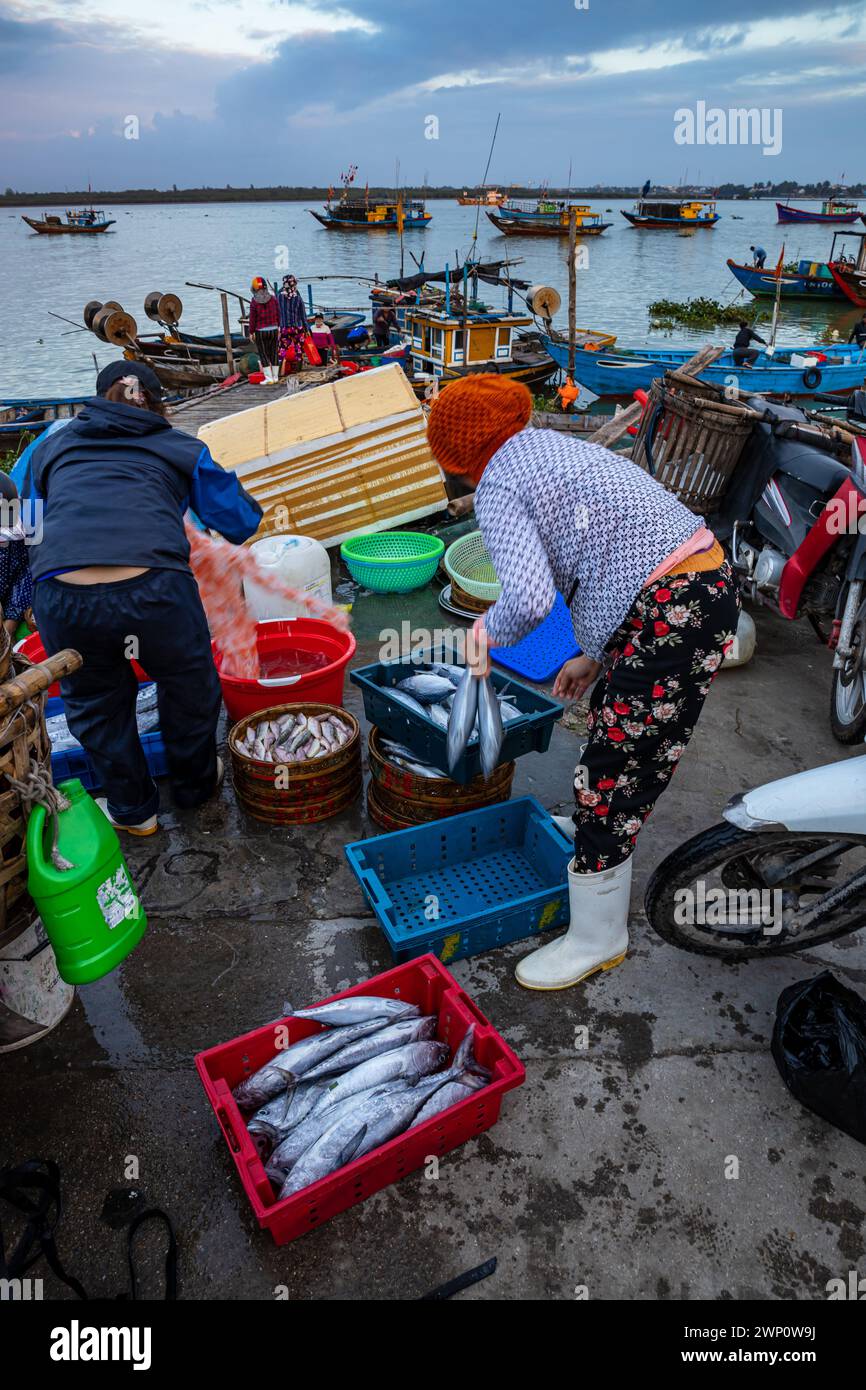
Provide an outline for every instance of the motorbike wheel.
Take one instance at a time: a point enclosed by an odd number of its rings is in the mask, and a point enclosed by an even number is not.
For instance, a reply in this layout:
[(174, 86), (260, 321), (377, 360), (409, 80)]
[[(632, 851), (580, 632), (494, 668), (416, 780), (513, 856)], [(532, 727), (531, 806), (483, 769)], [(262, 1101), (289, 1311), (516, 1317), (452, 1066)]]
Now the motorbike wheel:
[(860, 743), (866, 735), (866, 602), (858, 610), (852, 634), (852, 652), (843, 670), (834, 669), (831, 688), (830, 722), (834, 737), (843, 744)]
[[(821, 900), (853, 878), (861, 878), (866, 870), (866, 837), (847, 837), (818, 832), (800, 833), (785, 830), (750, 832), (723, 822), (693, 837), (659, 864), (646, 887), (645, 908), (650, 925), (666, 942), (693, 953), (717, 956), (736, 963), (758, 956), (794, 953), (850, 933), (866, 925), (866, 881), (856, 890), (821, 909)], [(724, 889), (778, 889), (781, 894), (781, 923), (773, 922), (771, 933), (761, 925), (681, 922), (682, 891), (697, 899), (695, 885), (701, 881), (705, 898), (714, 880)], [(842, 859), (850, 851), (856, 863), (843, 864)], [(802, 920), (805, 912), (811, 913), (809, 920)]]

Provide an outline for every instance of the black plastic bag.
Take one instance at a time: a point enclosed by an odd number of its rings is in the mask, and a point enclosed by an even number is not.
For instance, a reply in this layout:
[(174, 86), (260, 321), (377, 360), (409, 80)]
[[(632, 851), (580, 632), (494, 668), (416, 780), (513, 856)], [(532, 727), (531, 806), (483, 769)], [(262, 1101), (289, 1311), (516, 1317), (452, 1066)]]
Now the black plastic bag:
[(772, 1054), (785, 1083), (796, 1098), (809, 1109), (862, 1143), (866, 1143), (866, 1001), (838, 981), (831, 972), (825, 971), (812, 979), (800, 982), (785, 989), (779, 997), (772, 1041)]

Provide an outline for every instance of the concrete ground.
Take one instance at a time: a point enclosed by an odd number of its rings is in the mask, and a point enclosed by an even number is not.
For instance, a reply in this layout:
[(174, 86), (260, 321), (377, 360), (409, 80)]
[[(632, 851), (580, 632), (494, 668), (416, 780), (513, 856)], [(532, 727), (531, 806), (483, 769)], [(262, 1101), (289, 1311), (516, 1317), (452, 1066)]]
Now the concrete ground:
[[(390, 955), (343, 856), (343, 844), (372, 832), (361, 804), (331, 823), (274, 831), (246, 819), (227, 784), (218, 802), (194, 814), (167, 813), (159, 836), (128, 851), (151, 923), (145, 940), (114, 975), (81, 990), (69, 1017), (43, 1042), (3, 1058), (0, 1073), (1, 1158), (54, 1157), (62, 1167), (66, 1207), (57, 1238), (62, 1257), (93, 1294), (113, 1294), (127, 1285), (123, 1237), (99, 1219), (105, 1194), (129, 1181), (131, 1155), (148, 1198), (171, 1211), (179, 1235), (182, 1298), (270, 1299), (286, 1289), (291, 1299), (409, 1299), (495, 1255), (497, 1274), (462, 1297), (485, 1299), (593, 1299), (824, 1299), (826, 1281), (866, 1267), (866, 1186), (862, 1146), (800, 1107), (783, 1085), (768, 1049), (776, 1002), (782, 988), (827, 966), (853, 988), (866, 991), (866, 941), (863, 934), (803, 954), (736, 966), (677, 951), (651, 933), (642, 908), (645, 880), (663, 854), (718, 818), (729, 794), (758, 782), (847, 756), (828, 731), (829, 661), (807, 629), (758, 612), (759, 653), (748, 667), (720, 675), (677, 777), (639, 840), (632, 900), (632, 948), (623, 967), (563, 995), (527, 994), (512, 979), (523, 943), (453, 965), (453, 973), (527, 1065), (526, 1086), (506, 1096), (498, 1125), (441, 1161), (438, 1181), (417, 1173), (281, 1249), (258, 1229), (193, 1066), (193, 1054), (275, 1018), (285, 999), (307, 1004), (389, 967)], [(549, 753), (521, 759), (514, 788), (557, 810), (568, 808), (576, 735), (557, 726)], [(405, 614), (405, 600), (357, 604), (358, 664), (376, 657), (380, 631)], [(146, 1289), (158, 1289), (158, 1240), (141, 1242)], [(68, 1296), (47, 1269), (41, 1269), (50, 1296)], [(357, 689), (347, 684), (347, 706), (360, 711)], [(589, 1047), (575, 1045), (579, 1025), (588, 1027)], [(731, 1155), (739, 1160), (739, 1178), (725, 1178)]]

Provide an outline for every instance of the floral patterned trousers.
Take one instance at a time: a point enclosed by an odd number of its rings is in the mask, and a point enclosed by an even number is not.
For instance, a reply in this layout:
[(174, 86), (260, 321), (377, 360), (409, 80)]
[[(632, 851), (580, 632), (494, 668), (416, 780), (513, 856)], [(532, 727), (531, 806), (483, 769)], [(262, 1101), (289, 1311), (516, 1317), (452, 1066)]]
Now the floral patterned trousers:
[(726, 561), (719, 569), (664, 576), (643, 589), (608, 647), (609, 665), (593, 689), (587, 719), (589, 739), (575, 777), (575, 869), (579, 872), (597, 872), (624, 862), (632, 852), (640, 830), (669, 781), (692, 734), (711, 683), (735, 634), (740, 601), (730, 564)]

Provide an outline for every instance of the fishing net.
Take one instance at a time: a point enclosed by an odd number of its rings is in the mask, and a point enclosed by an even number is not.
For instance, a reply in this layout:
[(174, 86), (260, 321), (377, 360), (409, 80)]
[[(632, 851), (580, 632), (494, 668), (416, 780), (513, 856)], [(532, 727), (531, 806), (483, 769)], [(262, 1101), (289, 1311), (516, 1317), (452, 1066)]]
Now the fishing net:
[(185, 527), (190, 547), (190, 565), (198, 586), (212, 636), (222, 656), (222, 673), (241, 679), (257, 679), (261, 673), (256, 639), (257, 621), (248, 609), (243, 592), (243, 580), (248, 579), (264, 590), (304, 607), (312, 617), (326, 621), (340, 631), (349, 631), (348, 616), (341, 610), (311, 595), (287, 585), (262, 569), (248, 549), (205, 534), (186, 520)]

